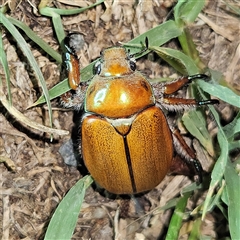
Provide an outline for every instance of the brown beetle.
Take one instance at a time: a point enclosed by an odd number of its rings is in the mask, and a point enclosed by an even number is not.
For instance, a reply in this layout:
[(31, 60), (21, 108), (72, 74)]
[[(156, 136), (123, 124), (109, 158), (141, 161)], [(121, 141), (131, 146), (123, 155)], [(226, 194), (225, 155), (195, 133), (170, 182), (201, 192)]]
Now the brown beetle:
[[(99, 61), (95, 65), (96, 74), (90, 82), (87, 88), (79, 84), (75, 95), (71, 95), (68, 99), (64, 98), (63, 105), (67, 107), (73, 107), (77, 109), (84, 108), (84, 113), (81, 120), (81, 144), (80, 149), (85, 164), (92, 176), (100, 186), (112, 193), (119, 194), (133, 194), (150, 190), (159, 184), (169, 171), (173, 162), (174, 150), (182, 157), (185, 162), (193, 168), (196, 181), (201, 183), (202, 177), (202, 168), (200, 163), (196, 158), (195, 153), (188, 146), (180, 134), (169, 122), (166, 116), (167, 111), (177, 111), (190, 108), (192, 106), (198, 106), (218, 103), (218, 100), (197, 101), (194, 99), (184, 99), (171, 97), (171, 95), (193, 80), (199, 78), (205, 78), (206, 76), (200, 74), (181, 78), (171, 82), (163, 83), (151, 84), (140, 72), (136, 71), (136, 66), (134, 58), (122, 47), (113, 47), (104, 50)], [(70, 87), (72, 84), (71, 71), (69, 77)]]

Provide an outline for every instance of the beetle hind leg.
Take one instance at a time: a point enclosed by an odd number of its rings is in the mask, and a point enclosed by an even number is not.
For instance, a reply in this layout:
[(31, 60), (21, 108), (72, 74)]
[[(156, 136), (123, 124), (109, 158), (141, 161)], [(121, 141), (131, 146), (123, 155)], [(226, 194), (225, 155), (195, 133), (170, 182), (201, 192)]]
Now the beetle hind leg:
[(197, 74), (195, 75), (187, 76), (176, 79), (176, 80), (165, 84), (164, 93), (165, 94), (169, 95), (174, 93), (181, 89), (183, 87), (191, 83), (193, 80), (198, 79), (207, 79), (208, 77), (207, 75), (203, 74)]
[[(188, 169), (188, 171), (194, 171), (187, 174), (192, 175), (193, 175), (196, 183), (199, 184), (202, 182), (202, 176), (203, 170), (201, 164), (197, 158), (195, 153), (187, 144), (183, 138), (180, 133), (177, 129), (174, 129), (172, 132), (173, 139), (173, 143), (175, 147), (176, 153), (180, 156), (182, 161), (187, 165)], [(173, 167), (172, 166), (171, 171), (175, 172)]]

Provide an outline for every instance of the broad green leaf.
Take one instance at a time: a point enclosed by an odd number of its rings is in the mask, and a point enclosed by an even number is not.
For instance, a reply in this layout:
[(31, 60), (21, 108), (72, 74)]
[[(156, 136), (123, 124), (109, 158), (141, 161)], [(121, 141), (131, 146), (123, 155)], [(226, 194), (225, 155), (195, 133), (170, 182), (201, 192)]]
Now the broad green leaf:
[(66, 240), (70, 240), (74, 231), (78, 218), (80, 211), (84, 198), (86, 189), (91, 185), (93, 181), (90, 176), (86, 176), (79, 180), (69, 191), (63, 199), (59, 204), (55, 212), (52, 217), (47, 230), (44, 240), (62, 239)]
[[(135, 38), (130, 41), (128, 42), (130, 43), (123, 44), (126, 48), (130, 50), (131, 54), (134, 54), (139, 52), (145, 45), (145, 40), (147, 36), (149, 42), (149, 46), (160, 46), (172, 39), (178, 37), (181, 33), (181, 32), (177, 26), (174, 21), (170, 20), (166, 22), (155, 27)], [(142, 56), (147, 54), (149, 51), (147, 51), (142, 54), (135, 57), (138, 58)]]
[(232, 122), (223, 127), (223, 129), (225, 133), (227, 138), (229, 139), (233, 138), (235, 134), (240, 133), (240, 113), (239, 111), (237, 115)]
[(202, 88), (203, 90), (211, 95), (216, 97), (234, 106), (239, 107), (240, 105), (240, 97), (231, 90), (229, 88), (219, 85), (213, 84), (200, 80), (195, 81), (197, 82), (198, 86)]
[(172, 49), (152, 46), (149, 48), (155, 52), (170, 65), (176, 70), (182, 74), (185, 75), (193, 75), (199, 73), (199, 71), (197, 67), (194, 63), (193, 60), (186, 55), (180, 51)]
[(200, 142), (211, 156), (215, 155), (214, 154), (214, 149), (212, 139), (210, 135), (206, 126), (206, 122), (205, 117), (202, 112), (201, 110), (190, 110), (185, 114), (183, 115), (182, 120), (184, 124), (187, 129), (191, 134), (192, 135), (200, 141)]
[(180, 0), (179, 0), (175, 7), (174, 8), (174, 15), (176, 22), (178, 22), (180, 18), (185, 24), (192, 23), (194, 22), (198, 15), (202, 10), (205, 4), (205, 0), (192, 1)]

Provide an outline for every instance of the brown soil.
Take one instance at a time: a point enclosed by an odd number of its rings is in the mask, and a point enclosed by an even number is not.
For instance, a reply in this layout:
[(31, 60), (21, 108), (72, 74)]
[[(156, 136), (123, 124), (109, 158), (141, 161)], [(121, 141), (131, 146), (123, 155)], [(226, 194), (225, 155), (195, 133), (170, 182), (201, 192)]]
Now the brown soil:
[[(13, 117), (5, 108), (0, 105), (0, 155), (2, 160), (7, 160), (15, 171), (10, 171), (6, 164), (0, 164), (1, 177), (0, 224), (3, 228), (0, 232), (1, 239), (42, 239), (51, 216), (58, 204), (67, 192), (81, 176), (80, 172), (74, 167), (67, 166), (58, 151), (61, 145), (71, 138), (70, 134), (66, 136), (54, 135), (54, 140), (50, 142), (50, 135), (38, 131), (28, 127)], [(81, 58), (82, 68), (98, 57), (102, 49), (115, 45), (120, 41), (127, 42), (140, 34), (165, 21), (173, 3), (169, 1), (142, 1), (138, 4), (132, 0), (126, 1), (110, 1), (77, 15), (62, 18), (66, 31), (75, 31), (82, 32), (85, 36), (85, 51)], [(84, 203), (73, 239), (106, 239), (143, 239), (163, 239), (172, 211), (149, 215), (134, 223), (134, 221), (140, 214), (136, 213), (134, 205), (131, 201), (127, 216), (114, 219), (119, 205), (124, 206), (124, 200), (113, 200), (101, 195), (91, 188), (87, 192)], [(223, 1), (207, 1), (206, 6), (195, 22), (190, 28), (191, 33), (198, 48), (201, 57), (207, 66), (222, 73), (230, 86), (239, 92), (240, 88), (239, 80), (240, 76), (239, 58), (240, 52), (239, 38), (240, 32), (240, 20)], [(22, 54), (16, 42), (7, 31), (3, 29), (3, 41), (11, 74), (11, 89), (13, 97), (13, 106), (34, 122), (49, 126), (47, 107), (37, 107), (26, 110), (37, 98), (41, 92), (26, 59)], [(8, 12), (11, 17), (20, 20), (30, 27), (34, 32), (55, 49), (59, 49), (59, 45), (54, 35), (51, 20), (38, 14), (36, 10), (39, 2), (22, 0), (14, 7), (15, 1), (8, 1), (13, 10)], [(149, 202), (152, 209), (163, 206), (170, 199), (178, 195), (182, 188), (190, 183), (189, 178), (182, 176), (167, 176), (159, 186), (146, 195), (143, 203), (147, 213)], [(45, 78), (48, 89), (60, 81), (60, 67), (29, 40), (28, 42)], [(228, 235), (226, 226), (219, 227), (224, 220), (221, 214), (213, 213), (207, 216), (202, 226), (202, 233), (214, 239)], [(161, 67), (157, 64), (150, 61), (139, 60), (137, 67), (151, 78), (173, 76), (173, 70), (165, 65)], [(55, 108), (53, 111), (54, 127), (60, 129), (71, 131), (73, 124), (73, 112)], [(232, 107), (222, 103), (219, 107), (223, 113), (222, 118), (228, 122), (235, 111)], [(180, 239), (187, 239), (187, 234), (193, 221), (189, 220), (183, 225)], [(202, 200), (204, 193), (194, 195), (188, 208), (193, 209), (197, 202)], [(58, 7), (67, 7), (62, 0), (51, 3)], [(1, 65), (0, 73), (4, 83), (4, 72)], [(53, 106), (59, 107), (58, 102), (53, 100)], [(240, 10), (240, 5), (233, 1), (236, 7)], [(83, 3), (83, 1), (71, 1)], [(130, 223), (130, 227), (125, 227)]]

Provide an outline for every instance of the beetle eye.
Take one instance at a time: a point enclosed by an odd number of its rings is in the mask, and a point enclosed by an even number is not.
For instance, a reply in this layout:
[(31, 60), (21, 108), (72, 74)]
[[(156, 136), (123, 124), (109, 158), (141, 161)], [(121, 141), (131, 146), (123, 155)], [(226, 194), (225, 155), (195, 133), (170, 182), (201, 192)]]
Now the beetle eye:
[(101, 71), (101, 62), (100, 61), (96, 62), (96, 63), (94, 67), (94, 74), (98, 74), (99, 75)]
[(132, 60), (129, 61), (129, 62), (131, 70), (135, 71), (136, 69), (136, 62)]

